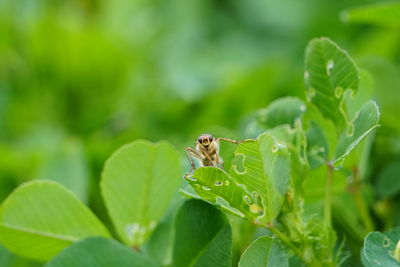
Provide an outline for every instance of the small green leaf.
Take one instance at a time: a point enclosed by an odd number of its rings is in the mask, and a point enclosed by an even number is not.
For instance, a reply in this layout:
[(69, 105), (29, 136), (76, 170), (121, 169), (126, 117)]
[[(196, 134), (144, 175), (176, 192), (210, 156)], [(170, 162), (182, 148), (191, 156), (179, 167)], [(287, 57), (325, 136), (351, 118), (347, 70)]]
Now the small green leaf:
[(54, 182), (46, 181), (34, 181), (22, 185), (15, 190), (2, 204), (0, 210), (0, 242), (11, 251), (22, 256), (38, 260), (48, 260), (70, 244), (86, 237), (93, 236), (109, 236), (108, 231), (92, 212), (76, 198), (76, 196), (62, 186)]
[(396, 245), (400, 238), (400, 231), (396, 231), (396, 236), (392, 234), (391, 236), (386, 235), (379, 232), (372, 232), (367, 235), (364, 241), (363, 254), (364, 264), (368, 267), (374, 267), (378, 266), (387, 267), (396, 267), (400, 266), (400, 261), (395, 260), (396, 252)]
[(154, 267), (158, 266), (144, 256), (121, 244), (113, 240), (100, 237), (92, 237), (73, 244), (65, 249), (49, 262), (44, 267), (68, 267), (72, 266), (77, 267), (108, 267), (112, 266), (125, 267)]
[(293, 127), (296, 119), (300, 118), (302, 114), (306, 111), (306, 107), (305, 103), (301, 100), (295, 97), (284, 97), (276, 100), (270, 103), (267, 108), (262, 109), (258, 110), (254, 117), (250, 121), (247, 126), (245, 130), (247, 137), (254, 138), (266, 131), (267, 129), (271, 129), (278, 126), (288, 124)]
[(306, 107), (303, 101), (295, 97), (283, 97), (285, 98), (280, 98), (270, 103), (268, 107), (264, 109), (258, 110), (258, 119), (260, 123), (266, 127), (266, 129), (270, 129), (280, 125), (288, 124), (293, 125), (296, 119), (300, 117), (306, 110)]
[(211, 205), (199, 200), (188, 200), (183, 205), (178, 212), (175, 224), (176, 229), (175, 242), (173, 257), (174, 267), (186, 267), (190, 266), (195, 267), (211, 266), (216, 267), (229, 267), (233, 264), (231, 263), (232, 251), (232, 237), (231, 228), (224, 215), (217, 209)]
[(395, 195), (400, 192), (399, 174), (400, 172), (400, 162), (393, 162), (384, 168), (382, 172), (379, 175), (377, 182), (377, 190), (380, 196), (385, 197), (391, 197)]
[(307, 158), (310, 165), (311, 169), (314, 169), (320, 166), (326, 162), (329, 154), (329, 147), (324, 133), (320, 127), (315, 121), (311, 121), (309, 129), (306, 134), (307, 142)]
[(330, 119), (335, 122), (347, 121), (347, 116), (345, 110), (342, 106), (342, 102), (345, 91), (349, 89), (355, 93), (358, 89), (359, 80), (358, 71), (351, 57), (342, 49), (328, 38), (320, 38), (311, 40), (306, 49), (305, 62), (305, 79), (307, 100), (315, 104), (325, 117)]
[(393, 2), (391, 3), (380, 3), (362, 6), (353, 8), (346, 10), (341, 13), (341, 19), (346, 22), (364, 23), (390, 27), (400, 27), (400, 2)]
[(279, 239), (268, 236), (262, 236), (251, 243), (246, 249), (242, 255), (239, 262), (239, 267), (277, 267), (275, 266), (284, 267), (288, 267), (289, 265), (288, 255), (285, 249)]
[(148, 237), (166, 211), (173, 196), (178, 190), (181, 183), (181, 169), (179, 153), (169, 144), (164, 142), (154, 144), (140, 140), (124, 146), (118, 150), (107, 160), (102, 174), (101, 187), (103, 197), (107, 208), (117, 232), (123, 241), (130, 246), (140, 246)]
[(378, 123), (380, 115), (379, 109), (377, 105), (374, 101), (369, 101), (362, 106), (360, 110), (355, 116), (355, 117), (347, 129), (340, 135), (338, 146), (337, 144), (336, 154), (334, 162), (338, 162), (347, 156), (367, 135), (374, 129), (379, 126)]

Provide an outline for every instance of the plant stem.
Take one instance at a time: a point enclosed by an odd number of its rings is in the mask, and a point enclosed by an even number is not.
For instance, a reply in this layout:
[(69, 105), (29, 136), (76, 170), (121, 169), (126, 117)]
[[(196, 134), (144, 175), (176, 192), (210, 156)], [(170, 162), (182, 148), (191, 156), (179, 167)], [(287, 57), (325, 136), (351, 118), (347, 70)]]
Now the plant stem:
[(332, 187), (333, 171), (333, 166), (331, 162), (327, 162), (327, 170), (326, 181), (325, 190), (324, 209), (324, 222), (326, 226), (331, 227), (331, 209)]
[(267, 227), (270, 231), (278, 237), (278, 239), (279, 239), (289, 247), (290, 247), (297, 256), (304, 261), (304, 258), (302, 253), (289, 239), (285, 234), (275, 227), (274, 226), (271, 226)]
[(267, 225), (256, 222), (252, 222), (255, 224), (266, 228), (271, 232), (281, 241), (293, 250), (294, 253), (304, 262), (306, 262), (300, 249), (295, 246), (286, 235), (277, 228), (271, 224), (267, 224)]
[(367, 206), (362, 196), (361, 191), (361, 181), (358, 169), (356, 166), (353, 169), (353, 183), (354, 185), (352, 189), (354, 199), (361, 218), (365, 227), (368, 233), (374, 231), (375, 227), (375, 226), (371, 217)]

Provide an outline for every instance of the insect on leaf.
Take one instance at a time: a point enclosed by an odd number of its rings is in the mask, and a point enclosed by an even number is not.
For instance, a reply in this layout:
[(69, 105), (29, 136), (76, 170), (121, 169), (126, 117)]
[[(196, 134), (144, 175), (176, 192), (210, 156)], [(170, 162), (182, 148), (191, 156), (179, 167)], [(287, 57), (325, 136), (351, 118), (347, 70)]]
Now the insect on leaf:
[(264, 133), (255, 140), (250, 139), (243, 142), (238, 146), (235, 152), (235, 159), (229, 174), (218, 168), (212, 167), (198, 168), (188, 181), (199, 195), (205, 200), (217, 204), (226, 209), (240, 216), (256, 220), (262, 223), (267, 223), (271, 221), (278, 215), (284, 200), (284, 196), (288, 189), (289, 180), (291, 175), (291, 167), (290, 154), (285, 143), (277, 139), (269, 133)]

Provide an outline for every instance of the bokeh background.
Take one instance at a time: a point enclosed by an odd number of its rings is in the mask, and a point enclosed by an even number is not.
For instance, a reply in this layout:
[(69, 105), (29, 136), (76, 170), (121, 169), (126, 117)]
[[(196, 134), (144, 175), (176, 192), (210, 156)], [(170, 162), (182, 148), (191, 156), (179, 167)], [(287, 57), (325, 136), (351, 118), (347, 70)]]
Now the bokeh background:
[(250, 115), (278, 97), (292, 95), (305, 99), (303, 81), (304, 50), (309, 40), (316, 37), (327, 36), (349, 52), (359, 67), (369, 72), (374, 89), (374, 97), (382, 109), (382, 125), (377, 133), (372, 156), (374, 164), (370, 177), (372, 186), (383, 171), (400, 176), (400, 118), (400, 29), (392, 27), (345, 23), (340, 17), (341, 11), (351, 7), (381, 1), (351, 0), (327, 1), (309, 0), (169, 0), (0, 0), (0, 202), (20, 183), (34, 179), (51, 179), (61, 182), (75, 192), (104, 221), (108, 221), (98, 189), (98, 183), (104, 162), (118, 146), (137, 139), (168, 140), (180, 150), (184, 161), (184, 147), (192, 144), (197, 135), (205, 131), (240, 140), (243, 126)]

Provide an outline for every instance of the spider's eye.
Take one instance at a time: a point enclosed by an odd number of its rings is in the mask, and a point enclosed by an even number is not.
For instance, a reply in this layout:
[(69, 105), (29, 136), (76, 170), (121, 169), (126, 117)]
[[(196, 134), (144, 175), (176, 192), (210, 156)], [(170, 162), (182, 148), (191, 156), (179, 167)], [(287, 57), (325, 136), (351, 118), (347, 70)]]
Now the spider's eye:
[(209, 142), (212, 142), (213, 141), (213, 137), (209, 137)]
[(201, 144), (203, 140), (201, 139), (203, 138), (198, 138), (197, 141)]

